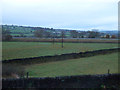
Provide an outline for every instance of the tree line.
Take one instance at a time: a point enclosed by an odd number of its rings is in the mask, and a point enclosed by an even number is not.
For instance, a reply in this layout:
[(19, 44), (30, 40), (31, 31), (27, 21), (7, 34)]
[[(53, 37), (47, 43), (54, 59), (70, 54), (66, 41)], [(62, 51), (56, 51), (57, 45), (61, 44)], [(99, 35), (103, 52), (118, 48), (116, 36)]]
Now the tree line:
[[(13, 36), (14, 37), (29, 37), (25, 35), (28, 34), (32, 34), (31, 38), (32, 37), (45, 38), (117, 38), (117, 36), (115, 35), (109, 35), (109, 32), (108, 34), (97, 31), (84, 31), (70, 30), (56, 29), (50, 28), (34, 27), (19, 26), (9, 25), (2, 25), (2, 36), (3, 40), (11, 40)], [(15, 34), (16, 34), (16, 36), (12, 35)]]

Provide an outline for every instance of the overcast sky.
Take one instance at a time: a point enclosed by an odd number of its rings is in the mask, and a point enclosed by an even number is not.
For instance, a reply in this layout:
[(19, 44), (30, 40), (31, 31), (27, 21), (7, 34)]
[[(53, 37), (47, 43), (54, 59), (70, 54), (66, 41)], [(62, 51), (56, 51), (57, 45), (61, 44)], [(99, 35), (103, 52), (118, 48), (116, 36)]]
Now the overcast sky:
[(73, 29), (77, 29), (79, 30), (84, 29), (84, 30), (96, 28), (96, 29), (105, 30), (114, 30), (118, 28), (118, 1), (120, 0), (2, 0), (2, 23), (5, 24), (22, 25), (33, 26), (50, 27), (54, 28)]

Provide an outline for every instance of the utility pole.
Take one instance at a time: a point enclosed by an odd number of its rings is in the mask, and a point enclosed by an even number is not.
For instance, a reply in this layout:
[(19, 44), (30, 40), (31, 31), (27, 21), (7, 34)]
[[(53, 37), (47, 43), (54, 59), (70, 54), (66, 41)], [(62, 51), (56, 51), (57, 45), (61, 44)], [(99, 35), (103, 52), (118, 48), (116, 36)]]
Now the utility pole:
[(110, 69), (108, 69), (108, 74), (110, 74)]
[(53, 46), (55, 41), (55, 39), (54, 41), (55, 35), (55, 33), (53, 33)]
[(27, 74), (26, 78), (30, 77), (29, 76), (29, 72), (27, 72)]
[(62, 30), (62, 49), (63, 47), (63, 36), (64, 32)]

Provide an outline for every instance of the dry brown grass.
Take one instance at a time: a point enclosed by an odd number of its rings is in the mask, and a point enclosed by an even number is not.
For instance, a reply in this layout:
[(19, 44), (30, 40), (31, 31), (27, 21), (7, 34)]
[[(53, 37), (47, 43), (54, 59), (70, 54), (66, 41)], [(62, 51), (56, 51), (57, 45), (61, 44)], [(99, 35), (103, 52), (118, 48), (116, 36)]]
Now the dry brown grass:
[[(112, 39), (64, 39), (64, 42), (68, 42), (77, 43), (118, 43), (118, 40)], [(14, 38), (13, 41), (17, 41), (30, 42), (53, 42), (53, 39), (39, 38)], [(63, 40), (61, 39), (54, 39), (54, 42), (60, 42)]]

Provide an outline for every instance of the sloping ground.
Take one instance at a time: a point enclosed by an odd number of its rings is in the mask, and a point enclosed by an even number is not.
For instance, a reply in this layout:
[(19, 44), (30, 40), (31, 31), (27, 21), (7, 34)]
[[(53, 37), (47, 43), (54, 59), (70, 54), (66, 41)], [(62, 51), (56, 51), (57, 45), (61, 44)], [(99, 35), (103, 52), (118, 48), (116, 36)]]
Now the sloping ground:
[(97, 74), (103, 74), (108, 73), (108, 68), (110, 71), (110, 73), (118, 73), (118, 54), (117, 52), (115, 53), (107, 54), (103, 55), (93, 56), (94, 57), (89, 57), (74, 59), (67, 60), (63, 61), (51, 62), (38, 64), (28, 65), (26, 66), (25, 64), (26, 72), (29, 72), (29, 76), (32, 77), (50, 77), (63, 76), (76, 75)]
[(91, 51), (76, 53), (71, 53), (58, 55), (50, 56), (43, 56), (39, 57), (27, 58), (16, 59), (6, 60), (2, 61), (2, 63), (12, 63), (25, 64), (23, 65), (27, 64), (31, 64), (42, 63), (48, 62), (59, 61), (73, 59), (87, 57), (89, 57), (97, 55), (109, 54), (114, 52), (118, 52), (119, 49), (120, 51), (120, 48), (115, 48), (111, 49), (106, 49)]
[(56, 43), (52, 44), (54, 43), (40, 42), (3, 42), (2, 45), (2, 60), (16, 59), (23, 58), (37, 57), (44, 56), (50, 56), (63, 54), (70, 53), (77, 53), (81, 52), (90, 51), (104, 49), (108, 49), (118, 47), (118, 44), (116, 43), (64, 43), (64, 48), (61, 47), (62, 44), (60, 43)]
[(103, 75), (89, 75), (73, 76), (58, 77), (52, 78), (32, 78), (16, 79), (3, 79), (2, 82), (2, 86), (3, 84), (2, 88), (5, 89), (11, 89), (16, 88), (20, 89), (24, 88), (29, 89), (27, 88), (31, 89), (29, 88), (36, 90), (34, 89), (43, 88), (65, 88), (63, 89), (68, 88), (92, 88), (90, 89), (95, 88), (104, 89), (106, 88), (112, 90), (110, 89), (119, 90), (120, 86), (120, 74), (105, 74)]

